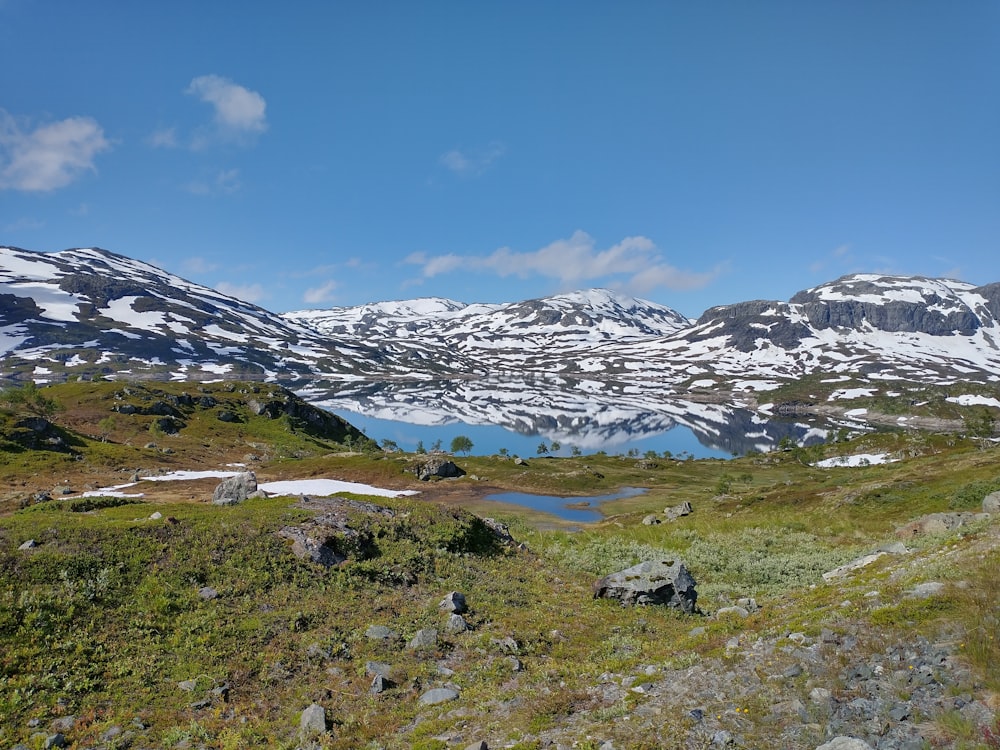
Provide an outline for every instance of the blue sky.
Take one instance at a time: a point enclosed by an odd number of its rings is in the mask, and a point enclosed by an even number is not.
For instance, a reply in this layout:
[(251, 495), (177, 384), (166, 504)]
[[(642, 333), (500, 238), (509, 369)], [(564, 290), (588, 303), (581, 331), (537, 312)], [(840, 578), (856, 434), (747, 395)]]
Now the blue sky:
[(513, 301), (589, 287), (607, 287), (662, 303), (693, 317), (712, 305), (757, 298), (785, 299), (800, 290), (857, 271), (956, 277), (979, 284), (1000, 281), (1000, 3), (990, 0), (643, 2), (253, 2), (0, 0), (0, 243), (41, 251), (100, 245), (280, 312), (432, 295), (467, 301)]

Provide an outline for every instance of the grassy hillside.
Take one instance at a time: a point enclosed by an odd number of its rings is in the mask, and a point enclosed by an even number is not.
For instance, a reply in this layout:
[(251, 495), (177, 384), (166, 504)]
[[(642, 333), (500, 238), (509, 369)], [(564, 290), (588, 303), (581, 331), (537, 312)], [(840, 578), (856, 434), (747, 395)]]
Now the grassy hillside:
[[(0, 480), (7, 489), (0, 524), (0, 746), (38, 746), (59, 731), (73, 747), (464, 747), (481, 739), (493, 747), (673, 747), (816, 747), (834, 734), (887, 738), (919, 736), (924, 747), (992, 748), (1000, 684), (1000, 554), (996, 519), (970, 519), (960, 528), (901, 538), (896, 529), (925, 514), (979, 511), (983, 496), (1000, 487), (997, 452), (961, 436), (890, 432), (828, 446), (734, 459), (642, 462), (615, 456), (534, 459), (521, 466), (497, 456), (455, 459), (469, 474), (463, 479), (420, 484), (406, 469), (420, 457), (345, 449), (372, 445), (346, 425), (325, 421), (265, 384), (69, 384), (9, 400), (0, 419)], [(83, 485), (109, 486), (140, 470), (215, 468), (248, 459), (260, 479), (329, 477), (422, 491), (409, 499), (363, 498), (369, 505), (271, 497), (222, 508), (208, 503), (213, 483), (138, 483), (144, 498), (79, 498)], [(593, 579), (645, 559), (682, 558), (697, 581), (702, 615), (686, 616), (665, 608), (626, 609), (590, 596)], [(574, 530), (549, 519), (483, 499), (487, 488), (599, 495), (626, 485), (647, 487), (648, 493), (605, 505), (608, 520)], [(347, 562), (330, 568), (298, 558), (279, 530), (333, 513), (348, 531), (336, 537)], [(883, 465), (825, 470), (812, 465), (822, 454), (887, 453), (901, 460)], [(909, 548), (842, 577), (824, 580), (823, 573), (900, 540)], [(468, 631), (450, 634), (440, 602), (452, 590), (466, 594)], [(321, 736), (299, 736), (299, 714), (313, 702), (323, 707), (329, 726)], [(506, 522), (521, 546), (503, 543), (478, 519), (481, 514)], [(433, 688), (454, 689), (455, 699), (434, 705), (421, 700)], [(663, 509), (690, 501), (694, 513), (668, 522)], [(422, 648), (407, 646), (419, 631), (434, 628), (438, 638)], [(390, 674), (382, 692), (371, 692), (373, 674), (385, 667)], [(176, 419), (172, 432), (147, 426), (162, 418)], [(391, 631), (387, 638), (369, 637), (372, 625)], [(913, 595), (929, 582), (934, 595)]]

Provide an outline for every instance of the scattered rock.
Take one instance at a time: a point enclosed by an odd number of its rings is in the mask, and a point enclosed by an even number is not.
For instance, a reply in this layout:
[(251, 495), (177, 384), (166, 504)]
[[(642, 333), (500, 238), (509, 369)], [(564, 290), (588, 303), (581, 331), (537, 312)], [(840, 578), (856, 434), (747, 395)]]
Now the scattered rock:
[(748, 610), (740, 606), (728, 606), (718, 609), (715, 614), (716, 619), (720, 619), (736, 617), (743, 619), (747, 618), (749, 614)]
[(217, 591), (213, 588), (209, 586), (205, 586), (200, 588), (198, 592), (199, 597), (205, 600), (212, 600), (216, 599), (219, 595)]
[(674, 560), (658, 561), (654, 560), (643, 562), (630, 568), (609, 575), (595, 582), (593, 588), (594, 598), (609, 598), (618, 600), (624, 605), (637, 605), (660, 604), (677, 608), (686, 613), (695, 613), (697, 594), (695, 589), (696, 583), (682, 562)]
[(68, 747), (69, 743), (62, 733), (56, 733), (47, 737), (46, 737), (42, 746), (45, 750), (49, 750), (51, 748), (61, 748)]
[(468, 611), (466, 600), (464, 594), (456, 591), (452, 591), (446, 595), (439, 604), (439, 608), (447, 612), (452, 612), (460, 615)]
[(508, 526), (492, 518), (481, 518), (483, 524), (492, 531), (499, 540), (507, 544), (517, 545), (517, 541), (510, 534)]
[(386, 626), (380, 625), (372, 625), (367, 628), (365, 635), (369, 640), (387, 641), (396, 639), (399, 637), (398, 633)]
[(661, 523), (660, 519), (656, 514), (651, 514), (644, 517), (642, 521), (642, 525), (657, 525)]
[(72, 730), (76, 723), (76, 716), (69, 715), (65, 716), (59, 717), (50, 722), (49, 727), (53, 733), (64, 733)]
[(873, 750), (871, 746), (866, 742), (860, 739), (844, 736), (838, 736), (826, 743), (817, 747), (816, 750)]
[(24, 542), (17, 548), (20, 550), (27, 550), (32, 549), (39, 546), (35, 539), (29, 539)]
[(691, 504), (686, 501), (675, 506), (666, 508), (664, 511), (664, 515), (668, 520), (672, 521), (684, 516), (691, 514), (693, 511)]
[(418, 631), (406, 646), (410, 650), (434, 649), (437, 645), (438, 631), (433, 628), (426, 628)]
[(824, 580), (829, 581), (845, 577), (850, 573), (872, 564), (887, 553), (880, 551), (875, 552), (858, 558), (850, 562), (822, 574)]
[(908, 592), (908, 595), (915, 598), (927, 598), (941, 594), (945, 587), (945, 584), (940, 582), (927, 582), (916, 585), (913, 589)]
[(434, 705), (450, 701), (455, 700), (459, 697), (458, 691), (450, 688), (436, 688), (428, 691), (421, 695), (418, 702), (423, 705)]
[(953, 513), (934, 513), (923, 516), (897, 529), (895, 534), (902, 538), (911, 538), (924, 535), (945, 533), (977, 521), (988, 519), (989, 513), (957, 512)]
[(996, 491), (985, 496), (982, 502), (982, 512), (991, 515), (1000, 513), (1000, 491)]
[(310, 736), (325, 733), (327, 729), (325, 713), (325, 709), (318, 704), (313, 703), (302, 712), (300, 719), (299, 730), (301, 736)]
[(445, 631), (450, 634), (458, 634), (468, 631), (469, 627), (467, 622), (461, 615), (452, 613), (449, 617), (445, 627)]
[(242, 472), (225, 479), (217, 486), (213, 494), (212, 503), (218, 505), (232, 505), (245, 501), (249, 495), (257, 490), (257, 479), (254, 472)]
[(149, 517), (150, 520), (159, 520), (162, 518), (162, 514), (158, 511), (152, 513)]

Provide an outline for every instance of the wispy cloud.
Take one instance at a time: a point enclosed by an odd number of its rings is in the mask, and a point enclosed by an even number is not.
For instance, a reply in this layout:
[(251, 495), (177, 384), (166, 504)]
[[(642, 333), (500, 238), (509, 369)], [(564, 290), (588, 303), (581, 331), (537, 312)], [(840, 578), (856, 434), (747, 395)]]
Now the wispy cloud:
[(237, 169), (219, 170), (214, 176), (207, 179), (194, 180), (185, 186), (188, 191), (196, 195), (226, 195), (234, 193), (241, 189), (240, 171)]
[(266, 298), (263, 286), (259, 284), (239, 285), (224, 281), (218, 283), (215, 287), (216, 290), (222, 293), (250, 303), (257, 303)]
[[(185, 93), (196, 97), (212, 106), (214, 111), (213, 122), (215, 127), (214, 136), (224, 140), (243, 140), (250, 136), (265, 132), (269, 126), (266, 120), (266, 101), (262, 95), (221, 76), (212, 74), (197, 77), (192, 80)], [(203, 134), (195, 138), (191, 147), (196, 148), (206, 146), (208, 140)]]
[(466, 177), (479, 175), (483, 173), (495, 162), (504, 155), (506, 150), (504, 144), (497, 142), (491, 142), (486, 147), (473, 150), (452, 149), (441, 156), (439, 160), (444, 167), (455, 174)]
[(337, 281), (333, 280), (329, 280), (317, 287), (307, 289), (303, 295), (303, 301), (309, 305), (324, 304), (333, 301), (335, 298), (334, 293), (339, 285)]
[(645, 293), (660, 287), (675, 290), (684, 290), (704, 287), (726, 270), (723, 265), (706, 272), (683, 271), (665, 262), (661, 252), (650, 239), (641, 236), (629, 237), (606, 249), (598, 249), (594, 239), (585, 232), (577, 231), (570, 238), (556, 241), (532, 252), (517, 252), (505, 247), (483, 256), (449, 254), (432, 256), (422, 253), (411, 254), (404, 262), (419, 266), (421, 277), (425, 279), (459, 270), (492, 273), (501, 277), (516, 276), (522, 278), (541, 276), (554, 279), (567, 288), (599, 280), (603, 283), (636, 292)]
[(146, 138), (146, 143), (155, 148), (175, 148), (180, 145), (177, 136), (176, 128), (171, 127), (169, 128), (162, 128), (155, 131)]
[(183, 260), (181, 266), (185, 273), (199, 274), (210, 273), (218, 268), (218, 264), (214, 263), (203, 257), (199, 256), (195, 256)]
[(11, 189), (23, 191), (50, 191), (66, 186), (88, 171), (96, 171), (94, 161), (97, 154), (110, 148), (111, 144), (98, 123), (90, 117), (74, 117), (30, 129), (3, 110), (0, 110), (0, 189)]
[(23, 217), (3, 226), (3, 231), (8, 232), (29, 231), (43, 228), (46, 224), (42, 221), (32, 217)]

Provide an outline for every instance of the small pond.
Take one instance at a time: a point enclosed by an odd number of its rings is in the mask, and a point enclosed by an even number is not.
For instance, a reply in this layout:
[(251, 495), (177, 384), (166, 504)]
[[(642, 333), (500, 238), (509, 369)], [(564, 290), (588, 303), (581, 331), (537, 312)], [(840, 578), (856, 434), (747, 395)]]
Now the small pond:
[(514, 492), (493, 494), (485, 497), (485, 500), (515, 505), (551, 514), (568, 521), (580, 523), (590, 523), (602, 520), (604, 516), (596, 507), (607, 501), (637, 496), (647, 492), (642, 488), (626, 487), (613, 494), (585, 497), (563, 497)]

